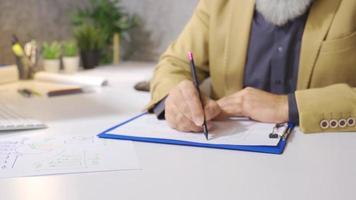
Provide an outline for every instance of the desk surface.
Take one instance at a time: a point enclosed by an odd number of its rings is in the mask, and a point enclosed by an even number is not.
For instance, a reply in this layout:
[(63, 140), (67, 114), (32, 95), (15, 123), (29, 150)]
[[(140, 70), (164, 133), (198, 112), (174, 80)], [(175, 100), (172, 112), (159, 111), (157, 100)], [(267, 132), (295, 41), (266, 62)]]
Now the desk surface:
[[(36, 177), (8, 179), (0, 179), (0, 200), (81, 200), (151, 199), (158, 200), (199, 199), (212, 200), (219, 199), (230, 200), (243, 199), (304, 200), (309, 199), (313, 200), (318, 199), (328, 200), (334, 199), (351, 200), (355, 199), (356, 193), (354, 188), (356, 184), (356, 133), (320, 134), (306, 135), (298, 132), (292, 136), (286, 150), (283, 155), (268, 155), (244, 152), (175, 146), (143, 143), (134, 143), (141, 164), (142, 170)], [(46, 130), (1, 134), (0, 138), (13, 134), (20, 135), (43, 134), (81, 134), (94, 135), (115, 124), (141, 111), (150, 98), (148, 93), (137, 92), (132, 89), (135, 82), (151, 77), (153, 69), (153, 64), (127, 63), (120, 66), (102, 67), (82, 73), (108, 77), (110, 85), (90, 94), (61, 97), (50, 99), (25, 99), (17, 98), (13, 100), (22, 106), (24, 111), (46, 122), (51, 127)], [(37, 111), (35, 107), (40, 105), (42, 109)]]

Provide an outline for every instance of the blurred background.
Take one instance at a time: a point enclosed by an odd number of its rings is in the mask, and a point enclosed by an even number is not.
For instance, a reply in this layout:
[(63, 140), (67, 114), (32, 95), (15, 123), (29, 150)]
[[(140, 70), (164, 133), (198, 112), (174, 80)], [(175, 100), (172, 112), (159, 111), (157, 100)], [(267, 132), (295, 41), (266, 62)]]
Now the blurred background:
[[(198, 0), (120, 0), (116, 1), (106, 0), (0, 0), (0, 64), (15, 64), (15, 56), (11, 49), (12, 45), (12, 35), (16, 34), (21, 44), (35, 39), (39, 46), (46, 42), (50, 48), (52, 42), (74, 41), (83, 40), (82, 44), (78, 44), (80, 48), (88, 48), (95, 38), (93, 30), (83, 28), (83, 26), (92, 26), (96, 29), (102, 29), (101, 26), (107, 26), (100, 23), (100, 20), (115, 24), (115, 27), (106, 33), (98, 33), (101, 35), (110, 34), (104, 38), (97, 38), (101, 42), (97, 42), (98, 48), (103, 49), (100, 62), (104, 64), (108, 64), (112, 62), (113, 50), (115, 45), (112, 32), (118, 32), (120, 37), (119, 43), (120, 55), (120, 60), (147, 61), (156, 61), (172, 40), (174, 40), (190, 18)], [(110, 12), (121, 15), (114, 22), (110, 19), (105, 19), (105, 17), (110, 17)], [(113, 3), (117, 13), (110, 11), (113, 5), (107, 5), (108, 2)], [(81, 35), (74, 37), (78, 29), (82, 29)], [(101, 14), (109, 11), (109, 16), (100, 16)], [(85, 34), (89, 37), (89, 41), (85, 41)]]

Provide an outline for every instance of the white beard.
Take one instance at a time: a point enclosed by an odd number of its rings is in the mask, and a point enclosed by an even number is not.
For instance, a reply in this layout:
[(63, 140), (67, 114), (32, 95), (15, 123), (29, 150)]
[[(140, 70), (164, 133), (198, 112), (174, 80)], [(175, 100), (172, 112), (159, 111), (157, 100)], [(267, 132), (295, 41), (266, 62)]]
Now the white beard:
[(256, 8), (258, 12), (262, 14), (267, 21), (275, 25), (280, 26), (284, 25), (290, 21), (306, 13), (309, 7), (314, 0), (256, 0)]

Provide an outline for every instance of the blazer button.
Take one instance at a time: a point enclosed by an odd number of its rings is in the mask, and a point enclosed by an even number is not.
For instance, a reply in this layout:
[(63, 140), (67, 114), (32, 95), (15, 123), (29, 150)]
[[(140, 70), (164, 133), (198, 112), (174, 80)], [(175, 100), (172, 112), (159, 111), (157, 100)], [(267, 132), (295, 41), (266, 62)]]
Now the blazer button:
[(320, 123), (320, 127), (323, 129), (328, 129), (330, 125), (328, 120), (322, 120)]
[(330, 127), (334, 129), (339, 127), (338, 121), (336, 120), (330, 120)]
[(347, 123), (349, 127), (351, 127), (355, 126), (356, 122), (355, 118), (351, 117), (347, 119)]
[(339, 127), (344, 128), (348, 125), (346, 124), (348, 124), (346, 119), (340, 119), (339, 122)]

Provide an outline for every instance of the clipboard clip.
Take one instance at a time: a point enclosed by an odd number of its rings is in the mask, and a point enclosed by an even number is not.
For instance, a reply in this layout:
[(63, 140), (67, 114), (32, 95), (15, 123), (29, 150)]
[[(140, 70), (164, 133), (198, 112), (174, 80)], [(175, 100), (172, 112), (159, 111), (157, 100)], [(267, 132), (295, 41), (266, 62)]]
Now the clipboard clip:
[(285, 131), (283, 132), (282, 139), (284, 141), (286, 141), (291, 133), (295, 126), (294, 124), (289, 122), (287, 127)]
[[(288, 138), (290, 134), (295, 126), (293, 123), (277, 123), (274, 127), (272, 131), (269, 135), (269, 138), (274, 139), (282, 138), (283, 141), (286, 141)], [(279, 133), (279, 129), (283, 127), (285, 127), (285, 129), (281, 135)]]

